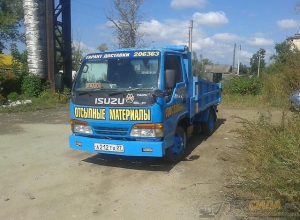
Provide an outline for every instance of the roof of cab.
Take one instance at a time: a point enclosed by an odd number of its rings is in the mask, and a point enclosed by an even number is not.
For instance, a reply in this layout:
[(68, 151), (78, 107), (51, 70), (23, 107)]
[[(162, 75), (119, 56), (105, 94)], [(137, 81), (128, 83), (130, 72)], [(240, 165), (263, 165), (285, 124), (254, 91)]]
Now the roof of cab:
[(178, 52), (182, 53), (190, 51), (189, 50), (189, 48), (185, 45), (175, 45), (173, 46), (160, 47), (156, 47), (138, 48), (119, 48), (114, 50), (102, 52), (100, 53), (96, 53), (88, 54), (84, 57), (91, 56), (93, 56), (101, 54), (110, 53), (121, 52), (125, 52), (142, 51), (159, 51), (163, 53), (166, 52)]

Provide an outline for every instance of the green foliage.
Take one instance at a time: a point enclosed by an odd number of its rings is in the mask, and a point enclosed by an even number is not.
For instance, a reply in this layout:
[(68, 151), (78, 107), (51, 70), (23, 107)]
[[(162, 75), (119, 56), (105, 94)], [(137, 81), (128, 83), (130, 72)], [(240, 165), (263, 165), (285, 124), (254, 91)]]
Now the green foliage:
[(13, 92), (11, 93), (6, 97), (11, 101), (15, 101), (18, 100), (19, 95), (15, 92)]
[(239, 74), (242, 75), (247, 75), (249, 72), (249, 67), (248, 67), (245, 65), (241, 63), (240, 62), (239, 70)]
[(299, 73), (300, 65), (300, 50), (290, 50), (289, 52), (281, 53), (280, 58), (276, 59), (275, 63), (271, 65), (267, 68), (263, 77), (262, 76), (263, 84), (263, 93), (262, 91), (264, 102), (269, 102), (272, 106), (279, 107), (284, 107), (289, 108), (290, 104), (289, 97), (292, 91), (298, 90), (300, 87), (300, 71)]
[(22, 25), (22, 21), (24, 17), (23, 13), (22, 0), (1, 0), (0, 3), (0, 53), (2, 53), (2, 50), (6, 48), (6, 43), (10, 41), (23, 40), (24, 40), (24, 35), (23, 35), (19, 32)]
[(222, 92), (222, 99), (221, 104), (225, 106), (234, 107), (256, 107), (256, 108), (260, 107), (262, 108), (269, 107), (269, 103), (263, 101), (263, 96), (261, 95), (249, 95), (231, 94)]
[(291, 44), (286, 41), (285, 41), (281, 43), (276, 43), (275, 46), (276, 54), (275, 54), (269, 58), (277, 63), (286, 63), (286, 59), (287, 55), (288, 54), (292, 52)]
[(22, 88), (22, 93), (27, 97), (36, 97), (41, 93), (42, 89), (42, 84), (41, 80), (38, 76), (34, 75), (27, 75), (29, 76), (25, 76), (23, 81)]
[(22, 52), (19, 51), (16, 44), (14, 43), (10, 45), (10, 49), (12, 57), (12, 67), (11, 65), (12, 70), (15, 74), (19, 74), (21, 78), (21, 82), (22, 81), (24, 76), (28, 75), (29, 71), (27, 59), (27, 50), (25, 50)]
[(235, 77), (231, 79), (223, 84), (223, 93), (228, 94), (250, 95), (257, 95), (261, 93), (262, 89), (262, 81), (259, 79), (255, 77), (250, 78), (246, 77)]
[(265, 60), (263, 59), (265, 59), (265, 55), (266, 51), (265, 49), (260, 48), (260, 50), (255, 53), (250, 60), (250, 68), (251, 72), (253, 75), (257, 75), (258, 69), (259, 67), (261, 72), (266, 66)]
[(205, 65), (211, 65), (214, 63), (208, 59), (204, 59), (201, 53), (198, 60), (197, 52), (193, 51), (192, 63), (193, 71), (193, 75), (196, 76), (203, 78), (204, 78), (205, 74)]
[(287, 117), (287, 114), (283, 111), (281, 120), (278, 124), (273, 122), (271, 113), (265, 114), (260, 114), (259, 120), (253, 122), (248, 120), (242, 119), (243, 128), (236, 131), (244, 143), (241, 148), (247, 152), (247, 163), (246, 165), (248, 169), (245, 173), (247, 188), (264, 198), (269, 197), (274, 197), (279, 198), (287, 202), (293, 203), (299, 207), (300, 203), (300, 178), (299, 174), (300, 170), (300, 159), (299, 155), (300, 151), (300, 117), (299, 113), (295, 113), (294, 115)]
[[(70, 93), (66, 93), (60, 95), (57, 93), (49, 89), (44, 89), (46, 90), (42, 91), (38, 97), (33, 97), (29, 99), (33, 100), (31, 104), (22, 105), (14, 107), (8, 108), (0, 108), (0, 113), (22, 112), (41, 110), (46, 109), (63, 107), (68, 105), (70, 98)], [(19, 96), (20, 100), (24, 100), (26, 97)], [(1, 94), (0, 96), (0, 104), (1, 102)], [(65, 89), (66, 92), (69, 90)]]
[(28, 73), (27, 56), (27, 52), (26, 50), (22, 52), (22, 53), (18, 51), (16, 44), (11, 44), (12, 65), (11, 65), (9, 70), (7, 71), (0, 72), (0, 79), (1, 87), (3, 88), (2, 95), (6, 97), (9, 93), (15, 92), (19, 94), (21, 93), (21, 85), (24, 78)]
[(2, 105), (5, 101), (6, 100), (4, 96), (1, 94), (0, 95), (0, 105)]
[(20, 80), (19, 75), (16, 74), (11, 71), (3, 71), (5, 72), (0, 72), (0, 86), (2, 89), (1, 93), (5, 98), (9, 93), (14, 92), (19, 92), (19, 88)]

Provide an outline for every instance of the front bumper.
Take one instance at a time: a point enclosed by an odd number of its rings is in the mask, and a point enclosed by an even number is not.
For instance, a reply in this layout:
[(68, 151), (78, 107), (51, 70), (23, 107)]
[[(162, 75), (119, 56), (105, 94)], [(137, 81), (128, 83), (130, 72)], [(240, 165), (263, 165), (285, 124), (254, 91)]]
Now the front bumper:
[[(70, 148), (89, 152), (94, 153), (113, 154), (117, 155), (132, 156), (139, 156), (158, 157), (162, 157), (165, 153), (165, 146), (164, 142), (144, 141), (137, 141), (115, 140), (101, 139), (89, 137), (79, 136), (73, 134), (69, 136), (69, 144)], [(97, 143), (106, 144), (123, 145), (124, 147), (124, 152), (120, 153), (121, 152), (102, 151), (99, 151), (94, 149), (94, 144)], [(142, 148), (152, 148), (152, 152), (143, 152)]]

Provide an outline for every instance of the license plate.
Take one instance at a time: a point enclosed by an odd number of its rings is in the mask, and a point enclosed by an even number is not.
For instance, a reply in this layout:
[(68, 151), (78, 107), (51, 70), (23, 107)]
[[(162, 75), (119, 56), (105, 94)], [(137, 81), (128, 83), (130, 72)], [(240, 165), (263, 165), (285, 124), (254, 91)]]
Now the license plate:
[(94, 149), (98, 151), (102, 151), (117, 152), (124, 152), (124, 146), (122, 145), (106, 144), (94, 143)]

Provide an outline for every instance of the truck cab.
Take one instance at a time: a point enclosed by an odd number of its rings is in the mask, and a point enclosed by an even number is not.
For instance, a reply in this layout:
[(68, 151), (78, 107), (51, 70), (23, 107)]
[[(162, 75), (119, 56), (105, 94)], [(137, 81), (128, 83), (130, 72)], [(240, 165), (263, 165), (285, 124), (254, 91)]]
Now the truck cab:
[[(162, 157), (171, 162), (176, 162), (183, 158), (187, 139), (195, 129), (200, 130), (203, 123), (212, 130), (216, 117), (216, 106), (220, 100), (220, 86), (214, 83), (201, 81), (201, 79), (195, 79), (192, 74), (191, 57), (186, 46), (173, 46), (175, 47), (140, 49), (122, 49), (114, 51), (87, 55), (83, 61), (71, 91), (70, 112), (72, 133), (69, 138), (70, 148), (96, 153), (113, 154), (129, 156), (139, 156)], [(208, 93), (212, 93), (200, 99), (198, 86), (203, 83)]]

